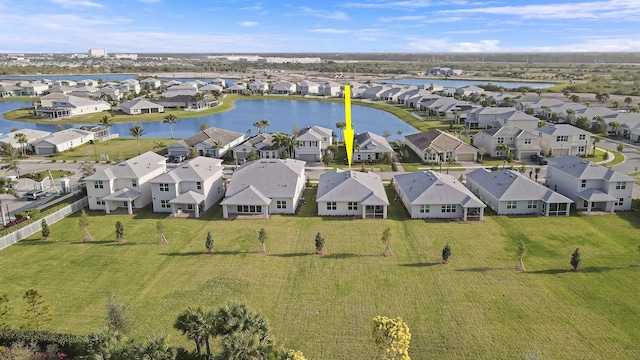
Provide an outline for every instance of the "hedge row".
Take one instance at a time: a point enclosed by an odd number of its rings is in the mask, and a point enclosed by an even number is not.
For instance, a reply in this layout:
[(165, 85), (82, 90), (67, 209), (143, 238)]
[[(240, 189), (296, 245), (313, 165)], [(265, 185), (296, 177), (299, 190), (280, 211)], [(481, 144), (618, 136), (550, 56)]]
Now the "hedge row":
[(49, 345), (53, 345), (57, 347), (59, 351), (65, 354), (70, 358), (86, 355), (87, 341), (87, 336), (82, 336), (70, 334), (56, 333), (46, 331), (24, 330), (0, 329), (0, 346), (10, 347), (13, 343), (20, 343), (29, 344), (33, 343), (38, 347), (40, 351), (45, 351)]

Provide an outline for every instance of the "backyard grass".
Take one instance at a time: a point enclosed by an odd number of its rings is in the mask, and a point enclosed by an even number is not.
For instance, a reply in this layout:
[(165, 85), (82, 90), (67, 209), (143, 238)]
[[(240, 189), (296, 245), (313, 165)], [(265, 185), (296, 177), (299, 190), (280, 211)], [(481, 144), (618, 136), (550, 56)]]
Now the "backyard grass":
[[(314, 191), (307, 190), (306, 201), (297, 216), (273, 216), (268, 220), (222, 220), (220, 207), (216, 206), (201, 219), (175, 219), (146, 209), (133, 216), (89, 212), (90, 231), (96, 242), (83, 244), (77, 214), (51, 226), (54, 242), (44, 242), (34, 235), (0, 252), (0, 292), (9, 295), (13, 328), (22, 325), (23, 291), (34, 286), (50, 302), (54, 319), (44, 329), (82, 334), (99, 329), (105, 316), (105, 302), (113, 293), (135, 308), (136, 325), (132, 336), (141, 341), (148, 333), (169, 333), (169, 342), (192, 349), (192, 344), (171, 327), (177, 315), (191, 305), (214, 308), (231, 301), (244, 302), (267, 318), (277, 341), (287, 347), (302, 350), (308, 359), (372, 359), (371, 320), (375, 315), (400, 316), (408, 323), (412, 336), (410, 354), (414, 359), (521, 359), (526, 358), (565, 359), (636, 359), (640, 357), (640, 270), (634, 267), (640, 260), (637, 250), (640, 216), (636, 211), (612, 216), (580, 216), (549, 218), (538, 216), (485, 216), (484, 222), (430, 221), (407, 220), (398, 202), (393, 202), (387, 220), (365, 220), (315, 217)], [(528, 273), (515, 272), (515, 248), (522, 239), (529, 250), (524, 260)], [(579, 246), (583, 258), (582, 273), (568, 272), (570, 255)], [(383, 258), (382, 231), (391, 228), (393, 257)], [(260, 228), (267, 230), (269, 255), (260, 255), (257, 234)], [(314, 237), (319, 231), (326, 239), (324, 258), (314, 255)], [(451, 265), (440, 265), (440, 250), (448, 241), (453, 253)], [(155, 228), (158, 219), (163, 219), (169, 244), (161, 246)], [(124, 224), (126, 244), (116, 244), (114, 225), (119, 220)], [(206, 255), (205, 240), (208, 230), (214, 235), (216, 255)]]
[[(125, 159), (129, 159), (138, 155), (138, 149), (137, 140), (129, 138), (117, 138), (109, 141), (97, 142), (94, 150), (94, 145), (90, 144), (85, 144), (77, 147), (72, 150), (56, 154), (51, 157), (52, 160), (79, 161), (87, 160), (92, 161), (96, 160), (96, 153), (98, 161), (104, 161), (107, 159), (101, 159), (99, 154), (104, 154), (108, 155), (111, 162), (115, 162), (120, 158)], [(140, 145), (141, 153), (148, 151), (159, 151), (153, 147), (160, 142), (168, 146), (180, 140), (178, 139), (146, 138), (140, 138)]]

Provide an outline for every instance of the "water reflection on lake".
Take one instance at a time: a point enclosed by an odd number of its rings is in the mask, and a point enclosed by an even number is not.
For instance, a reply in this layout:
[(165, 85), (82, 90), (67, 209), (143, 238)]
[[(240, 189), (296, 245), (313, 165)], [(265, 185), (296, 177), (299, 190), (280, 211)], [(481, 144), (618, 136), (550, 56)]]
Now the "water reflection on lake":
[[(329, 103), (313, 101), (278, 100), (240, 100), (234, 102), (234, 109), (226, 112), (206, 115), (199, 117), (179, 119), (173, 126), (174, 137), (179, 138), (187, 137), (199, 131), (200, 127), (203, 122), (209, 127), (216, 127), (246, 133), (249, 129), (253, 135), (257, 132), (252, 124), (265, 118), (272, 124), (266, 129), (271, 132), (277, 131), (291, 133), (295, 124), (300, 128), (315, 125), (326, 127), (338, 132), (335, 126), (336, 122), (345, 122), (344, 107), (343, 103)], [(353, 127), (356, 133), (368, 131), (381, 135), (388, 129), (393, 135), (399, 130), (405, 135), (418, 132), (395, 116), (387, 112), (371, 108), (353, 105), (352, 110)], [(118, 123), (112, 127), (111, 131), (123, 137), (129, 137), (129, 129), (134, 125), (141, 125), (147, 138), (170, 137), (169, 125), (159, 121), (144, 122)], [(0, 121), (0, 133), (7, 133), (12, 128), (32, 128), (49, 131), (55, 131), (55, 125), (26, 123), (6, 120), (3, 117)], [(23, 102), (0, 102), (0, 114), (32, 104)], [(64, 128), (75, 127), (83, 124), (64, 125)]]

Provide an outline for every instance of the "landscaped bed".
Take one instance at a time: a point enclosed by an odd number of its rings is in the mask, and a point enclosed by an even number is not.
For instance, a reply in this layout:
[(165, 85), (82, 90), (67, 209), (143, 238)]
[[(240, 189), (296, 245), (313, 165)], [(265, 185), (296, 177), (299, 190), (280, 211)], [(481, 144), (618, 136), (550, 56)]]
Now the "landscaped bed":
[[(33, 286), (50, 302), (54, 320), (44, 329), (81, 334), (99, 330), (105, 315), (105, 302), (113, 293), (134, 307), (136, 322), (133, 336), (141, 340), (148, 334), (170, 333), (169, 342), (192, 348), (192, 344), (171, 327), (179, 313), (190, 306), (217, 307), (230, 301), (245, 302), (268, 319), (279, 344), (302, 350), (308, 359), (372, 359), (371, 320), (375, 315), (400, 316), (408, 323), (412, 336), (410, 354), (417, 359), (579, 358), (596, 359), (606, 358), (633, 359), (640, 357), (640, 295), (637, 245), (640, 216), (637, 212), (608, 216), (578, 216), (547, 218), (539, 216), (486, 216), (484, 222), (406, 220), (401, 204), (393, 200), (387, 221), (316, 217), (313, 190), (306, 191), (306, 202), (296, 216), (273, 216), (268, 220), (222, 220), (219, 205), (199, 219), (170, 218), (145, 209), (133, 216), (89, 212), (89, 230), (96, 241), (84, 244), (77, 214), (51, 226), (51, 235), (57, 242), (43, 242), (38, 234), (0, 252), (0, 290), (10, 298), (12, 327), (23, 325), (23, 292)], [(526, 273), (515, 272), (517, 244), (522, 240), (527, 245)], [(570, 272), (570, 257), (577, 246), (582, 254), (582, 273)], [(388, 226), (391, 230), (391, 250), (394, 256), (385, 258), (381, 235)], [(319, 231), (325, 239), (326, 256), (316, 256), (314, 238)], [(261, 255), (257, 237), (260, 228), (266, 229), (268, 255)], [(440, 251), (448, 241), (453, 251), (448, 267), (441, 264)], [(210, 230), (215, 241), (215, 255), (206, 256), (205, 239)], [(121, 220), (127, 243), (117, 244), (114, 225)], [(159, 219), (163, 219), (167, 244), (162, 246), (156, 228)]]

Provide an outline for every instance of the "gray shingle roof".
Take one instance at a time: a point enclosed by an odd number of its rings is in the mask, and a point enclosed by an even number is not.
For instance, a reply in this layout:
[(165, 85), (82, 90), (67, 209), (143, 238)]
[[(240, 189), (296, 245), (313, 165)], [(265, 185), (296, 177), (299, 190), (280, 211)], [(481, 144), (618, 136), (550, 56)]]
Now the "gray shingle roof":
[(393, 148), (389, 144), (385, 138), (379, 135), (369, 132), (364, 132), (355, 136), (355, 141), (360, 147), (360, 151), (372, 151), (393, 153)]
[(443, 174), (428, 170), (429, 171), (399, 174), (394, 176), (395, 184), (399, 187), (409, 200), (412, 205), (431, 204), (460, 204), (464, 207), (485, 207), (487, 206), (459, 181), (454, 176)]
[(472, 152), (478, 151), (474, 147), (453, 136), (438, 130), (431, 130), (426, 132), (415, 134), (405, 136), (406, 140), (422, 151), (426, 151), (426, 149), (430, 148), (437, 152), (453, 151)]
[(556, 200), (551, 202), (557, 202), (572, 203), (572, 200), (549, 189), (514, 170), (508, 170), (490, 171), (483, 168), (479, 168), (467, 174), (467, 180), (475, 183), (500, 201), (537, 200), (542, 200), (546, 198)]
[(299, 176), (303, 175), (306, 162), (292, 159), (264, 159), (245, 163), (233, 175), (226, 193), (228, 199), (251, 185), (264, 196), (271, 198), (293, 198), (296, 194), (296, 187)]
[(109, 180), (117, 178), (128, 179), (137, 179), (151, 171), (166, 167), (165, 159), (164, 157), (153, 152), (149, 151), (133, 158), (122, 162), (118, 164), (97, 172), (90, 176), (85, 178), (85, 180)]
[(219, 147), (223, 147), (241, 137), (245, 137), (243, 133), (223, 129), (211, 127), (192, 136), (179, 141), (169, 147), (184, 147), (189, 148), (204, 142), (211, 146), (217, 145)]
[(608, 181), (623, 181), (625, 182), (634, 181), (634, 179), (627, 175), (610, 169), (606, 167), (583, 159), (572, 155), (568, 155), (566, 156), (556, 157), (548, 159), (549, 167), (553, 167), (552, 171), (560, 171), (568, 174), (575, 178), (583, 180), (594, 179), (602, 179)]
[(166, 173), (160, 175), (149, 181), (152, 183), (177, 183), (181, 181), (192, 181), (190, 182), (204, 181), (212, 177), (218, 176), (222, 176), (222, 160), (218, 159), (201, 156), (198, 156), (183, 163), (179, 166)]
[(319, 179), (318, 189), (316, 197), (316, 202), (324, 201), (339, 202), (350, 201), (359, 202), (364, 205), (390, 205), (385, 190), (380, 177), (376, 174), (372, 173), (364, 173), (351, 170), (347, 171), (339, 169), (334, 169), (333, 171), (322, 174)]

